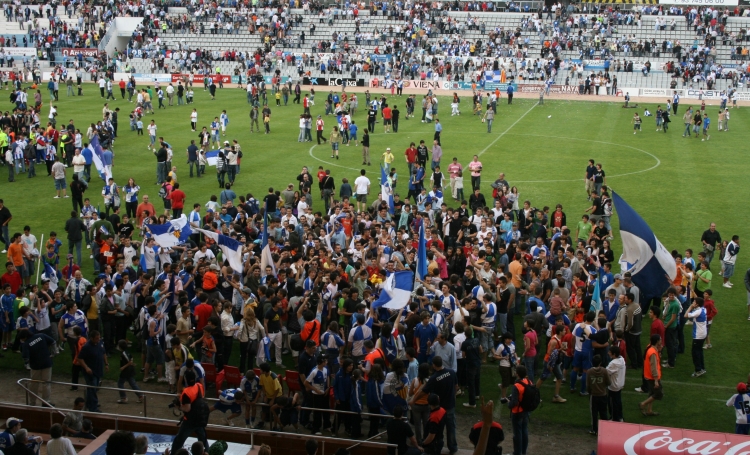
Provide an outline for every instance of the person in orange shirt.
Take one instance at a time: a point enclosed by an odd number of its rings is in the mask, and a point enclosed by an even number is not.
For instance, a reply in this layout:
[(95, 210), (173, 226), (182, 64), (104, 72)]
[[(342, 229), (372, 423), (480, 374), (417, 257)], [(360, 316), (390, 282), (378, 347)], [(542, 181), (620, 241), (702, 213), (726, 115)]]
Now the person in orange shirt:
[(345, 234), (347, 238), (347, 239), (351, 239), (353, 226), (352, 225), (352, 216), (350, 212), (348, 215), (340, 220)]
[(114, 241), (113, 237), (109, 236), (102, 244), (100, 247), (99, 257), (99, 261), (102, 271), (108, 264), (114, 271), (117, 255), (116, 246), (114, 245)]
[(576, 290), (575, 295), (570, 297), (569, 304), (570, 308), (575, 311), (574, 319), (576, 323), (582, 323), (584, 320), (584, 311), (583, 306), (584, 288), (579, 286)]
[(220, 298), (217, 286), (218, 286), (218, 277), (217, 272), (219, 271), (219, 267), (215, 264), (211, 264), (209, 268), (206, 272), (203, 277), (203, 289), (206, 294), (210, 297), (215, 297)]
[(24, 271), (24, 261), (23, 248), (22, 241), (20, 233), (15, 233), (11, 239), (11, 243), (8, 247), (7, 255), (9, 262), (12, 262), (16, 269), (20, 274), (21, 276), (25, 276)]
[(662, 348), (662, 340), (659, 335), (653, 334), (650, 339), (650, 343), (647, 347), (645, 356), (643, 373), (645, 378), (649, 385), (649, 397), (644, 401), (639, 404), (641, 412), (644, 416), (658, 416), (659, 412), (654, 412), (652, 408), (653, 402), (663, 398), (663, 391), (661, 381), (661, 369), (660, 352)]

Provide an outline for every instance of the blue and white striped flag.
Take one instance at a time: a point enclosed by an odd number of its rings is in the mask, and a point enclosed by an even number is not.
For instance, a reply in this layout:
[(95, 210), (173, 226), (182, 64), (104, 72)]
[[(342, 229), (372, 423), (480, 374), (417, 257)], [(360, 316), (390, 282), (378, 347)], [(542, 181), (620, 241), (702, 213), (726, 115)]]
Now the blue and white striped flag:
[(659, 297), (664, 293), (676, 276), (676, 267), (674, 259), (669, 252), (659, 241), (651, 229), (639, 214), (616, 193), (612, 191), (613, 202), (618, 216), (623, 247), (623, 253), (620, 261), (629, 264), (628, 270), (632, 276), (632, 280), (644, 294), (644, 298), (648, 300), (655, 297)]

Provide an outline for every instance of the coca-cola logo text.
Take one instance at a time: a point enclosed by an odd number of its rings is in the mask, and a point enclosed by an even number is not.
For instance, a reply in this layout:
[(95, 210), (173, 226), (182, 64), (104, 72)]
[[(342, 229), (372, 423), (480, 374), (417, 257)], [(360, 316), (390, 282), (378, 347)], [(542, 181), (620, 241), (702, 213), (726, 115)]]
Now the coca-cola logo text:
[(688, 454), (699, 455), (750, 455), (750, 437), (743, 435), (651, 426), (609, 421), (603, 421), (599, 423), (598, 453), (610, 455), (684, 455)]
[(650, 436), (656, 436), (643, 442), (642, 447), (649, 451), (665, 449), (672, 453), (685, 453), (707, 455), (750, 455), (750, 451), (740, 451), (746, 448), (750, 447), (750, 440), (733, 446), (731, 441), (727, 441), (723, 442), (710, 440), (696, 441), (695, 439), (683, 437), (684, 438), (675, 439), (670, 436), (672, 431), (665, 429), (655, 429), (651, 430), (642, 431), (626, 440), (624, 446), (625, 451), (627, 455), (642, 455), (646, 452), (640, 452), (636, 451), (636, 445), (643, 439)]

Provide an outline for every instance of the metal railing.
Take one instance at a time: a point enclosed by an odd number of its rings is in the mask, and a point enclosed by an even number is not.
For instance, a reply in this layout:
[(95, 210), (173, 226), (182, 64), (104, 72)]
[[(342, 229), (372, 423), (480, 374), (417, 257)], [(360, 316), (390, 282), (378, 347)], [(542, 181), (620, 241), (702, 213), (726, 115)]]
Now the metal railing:
[[(53, 409), (57, 409), (28, 388), (25, 384), (32, 383), (69, 386), (75, 387), (92, 388), (99, 390), (108, 390), (120, 392), (167, 397), (171, 400), (175, 398), (179, 394), (171, 394), (167, 393), (142, 390), (137, 390), (113, 387), (91, 386), (84, 384), (77, 384), (59, 381), (45, 381), (35, 380), (28, 378), (22, 378), (17, 381), (17, 385), (23, 388), (26, 392), (26, 404), (30, 406), (30, 396), (32, 395), (39, 400), (45, 405)], [(363, 412), (359, 413), (351, 411), (347, 411), (332, 409), (324, 409), (308, 407), (299, 407), (299, 409), (312, 412), (321, 412), (333, 414), (356, 415), (371, 417), (392, 418), (392, 415), (385, 413), (378, 414)], [(148, 418), (147, 413), (147, 400), (142, 400), (143, 408), (143, 417)], [(267, 407), (272, 406), (267, 403), (255, 403), (254, 406)], [(216, 402), (220, 399), (204, 397), (205, 401)], [(238, 403), (244, 406), (245, 403)]]
[[(27, 395), (27, 406), (29, 396), (32, 395), (47, 406), (39, 409), (43, 411), (49, 412), (50, 420), (50, 426), (54, 425), (53, 416), (55, 413), (65, 416), (64, 411), (69, 411), (78, 412), (82, 414), (97, 417), (105, 416), (114, 418), (115, 424), (115, 431), (119, 431), (119, 419), (125, 417), (133, 417), (124, 415), (100, 412), (81, 411), (70, 409), (53, 407), (51, 404), (43, 399), (37, 394), (28, 389), (23, 383), (31, 382), (55, 384), (62, 385), (72, 385), (84, 387), (94, 387), (98, 389), (135, 392), (133, 390), (107, 387), (97, 387), (80, 384), (74, 384), (57, 381), (38, 381), (25, 378), (17, 380), (17, 384), (25, 390)], [(386, 432), (382, 432), (378, 434), (362, 441), (336, 437), (336, 442), (351, 443), (347, 450), (350, 450), (366, 442), (380, 449), (396, 448), (398, 445), (372, 441), (372, 439), (379, 437)], [(254, 439), (256, 434), (267, 436), (279, 436), (279, 432), (247, 428), (221, 426), (223, 425), (208, 424), (207, 427), (225, 430), (229, 429), (241, 432), (250, 432), (250, 445), (255, 446)], [(315, 439), (321, 443), (320, 455), (325, 455), (325, 442), (331, 438), (312, 434), (303, 436), (309, 439)], [(146, 417), (145, 415), (141, 418), (154, 422), (174, 424), (174, 420), (151, 417)], [(174, 395), (157, 392), (141, 391), (139, 393), (161, 396), (168, 396), (173, 398)], [(323, 411), (318, 409), (308, 408), (301, 408), (310, 410)], [(215, 399), (207, 399), (211, 401), (219, 401)]]

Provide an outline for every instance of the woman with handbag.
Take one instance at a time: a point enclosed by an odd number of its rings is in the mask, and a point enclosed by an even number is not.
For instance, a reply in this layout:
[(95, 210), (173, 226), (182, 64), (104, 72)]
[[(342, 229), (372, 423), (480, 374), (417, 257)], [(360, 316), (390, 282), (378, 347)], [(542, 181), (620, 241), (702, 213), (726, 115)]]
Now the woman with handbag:
[(240, 342), (240, 363), (239, 368), (241, 372), (246, 371), (246, 366), (251, 370), (253, 367), (253, 361), (256, 357), (260, 340), (265, 336), (263, 326), (257, 318), (253, 307), (247, 307), (245, 311), (244, 316), (241, 322), (237, 337)]

